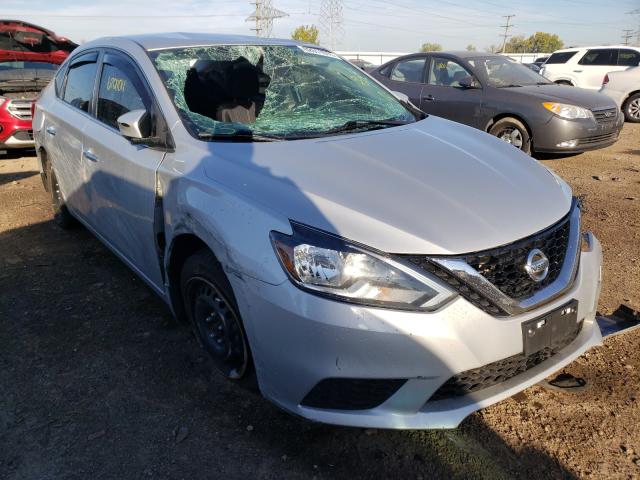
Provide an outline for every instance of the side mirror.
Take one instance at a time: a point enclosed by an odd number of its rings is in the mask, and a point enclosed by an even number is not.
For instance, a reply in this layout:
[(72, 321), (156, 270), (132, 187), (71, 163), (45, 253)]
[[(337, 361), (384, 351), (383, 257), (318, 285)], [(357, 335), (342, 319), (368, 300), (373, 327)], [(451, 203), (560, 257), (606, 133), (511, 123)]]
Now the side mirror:
[(460, 86), (466, 89), (476, 89), (480, 88), (480, 85), (478, 81), (472, 76), (466, 76), (462, 78), (458, 81), (458, 82)]
[(117, 122), (120, 133), (125, 137), (129, 139), (143, 139), (149, 137), (151, 132), (151, 127), (150, 116), (146, 110), (142, 109), (138, 109), (126, 113), (117, 118)]
[(409, 97), (405, 94), (401, 92), (396, 91), (392, 91), (392, 94), (400, 101), (404, 103), (410, 103), (410, 101)]

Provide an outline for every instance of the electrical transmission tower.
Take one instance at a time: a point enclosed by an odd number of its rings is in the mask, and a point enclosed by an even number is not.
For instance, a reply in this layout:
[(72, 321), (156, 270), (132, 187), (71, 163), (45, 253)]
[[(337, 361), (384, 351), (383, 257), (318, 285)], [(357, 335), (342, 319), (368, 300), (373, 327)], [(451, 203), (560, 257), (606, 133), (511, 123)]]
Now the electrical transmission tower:
[(506, 24), (500, 26), (505, 29), (504, 35), (500, 35), (503, 37), (503, 42), (502, 47), (500, 53), (504, 53), (504, 52), (506, 45), (507, 40), (511, 35), (508, 34), (510, 27), (511, 29), (514, 25), (510, 24), (511, 18), (515, 17), (515, 14), (507, 15), (502, 16), (502, 18), (506, 18)]
[(256, 32), (256, 36), (261, 37), (271, 37), (273, 25), (273, 20), (287, 16), (288, 14), (273, 7), (271, 0), (256, 0), (248, 2), (255, 6), (255, 11), (244, 21), (251, 22), (255, 22), (255, 27), (251, 29)]
[(331, 50), (335, 50), (336, 45), (340, 40), (344, 32), (343, 27), (343, 11), (342, 0), (322, 0), (320, 6), (320, 22), (323, 35)]
[(624, 46), (625, 45), (629, 45), (630, 41), (634, 34), (634, 30), (632, 29), (623, 29), (623, 34), (621, 38), (622, 38)]

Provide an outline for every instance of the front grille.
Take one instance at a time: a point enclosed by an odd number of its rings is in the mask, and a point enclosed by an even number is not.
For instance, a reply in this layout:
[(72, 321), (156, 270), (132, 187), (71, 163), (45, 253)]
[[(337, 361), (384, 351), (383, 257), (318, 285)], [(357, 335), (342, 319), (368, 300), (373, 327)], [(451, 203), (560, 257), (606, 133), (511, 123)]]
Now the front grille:
[[(512, 299), (522, 299), (531, 295), (552, 283), (558, 276), (563, 265), (568, 244), (570, 225), (569, 219), (567, 216), (559, 223), (544, 231), (510, 245), (465, 256), (464, 260), (495, 286)], [(535, 248), (540, 249), (547, 257), (549, 261), (549, 272), (544, 280), (537, 282), (530, 277), (524, 268), (529, 252)]]
[(25, 141), (31, 141), (34, 139), (32, 130), (23, 130), (16, 132), (13, 136), (16, 140)]
[(453, 398), (479, 391), (504, 382), (540, 364), (554, 355), (574, 341), (582, 329), (583, 322), (578, 322), (575, 330), (556, 340), (551, 347), (547, 347), (527, 356), (522, 353), (470, 370), (455, 375), (446, 382), (430, 397), (429, 402)]
[(300, 405), (314, 408), (344, 410), (363, 410), (375, 408), (392, 396), (405, 383), (407, 379), (361, 379), (339, 378), (328, 378), (320, 381), (304, 398)]
[(578, 145), (592, 145), (610, 141), (615, 139), (617, 135), (614, 131), (611, 133), (588, 137), (587, 138), (579, 139)]
[(17, 118), (23, 120), (32, 120), (31, 107), (32, 101), (28, 100), (11, 100), (7, 107), (7, 111), (12, 115)]
[(617, 108), (608, 108), (610, 109), (593, 110), (592, 112), (597, 123), (599, 124), (612, 122), (616, 120), (618, 112)]

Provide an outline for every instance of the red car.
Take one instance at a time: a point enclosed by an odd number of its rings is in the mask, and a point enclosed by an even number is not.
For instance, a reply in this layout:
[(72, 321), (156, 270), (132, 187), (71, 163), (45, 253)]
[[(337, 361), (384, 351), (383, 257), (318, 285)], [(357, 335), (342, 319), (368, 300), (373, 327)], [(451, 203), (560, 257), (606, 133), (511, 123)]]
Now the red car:
[(34, 146), (31, 122), (31, 106), (41, 90), (49, 83), (59, 66), (77, 45), (69, 40), (41, 27), (26, 22), (11, 20), (0, 20), (0, 151), (10, 148), (28, 148)]

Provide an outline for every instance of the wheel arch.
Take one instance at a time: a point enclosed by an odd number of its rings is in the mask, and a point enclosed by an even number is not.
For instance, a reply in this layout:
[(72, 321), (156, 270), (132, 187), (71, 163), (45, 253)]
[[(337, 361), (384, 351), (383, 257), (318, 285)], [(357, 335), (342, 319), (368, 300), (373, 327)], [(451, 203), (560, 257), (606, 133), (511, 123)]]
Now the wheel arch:
[(41, 181), (42, 181), (45, 191), (49, 192), (50, 190), (48, 182), (47, 173), (47, 165), (50, 161), (46, 149), (41, 146), (36, 150), (36, 155), (40, 172)]

